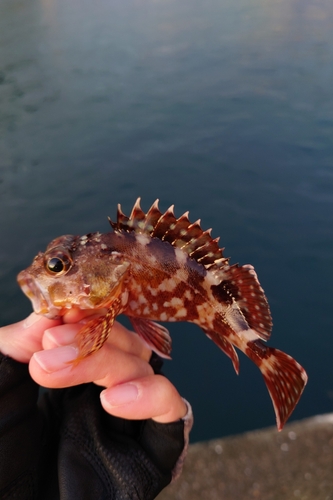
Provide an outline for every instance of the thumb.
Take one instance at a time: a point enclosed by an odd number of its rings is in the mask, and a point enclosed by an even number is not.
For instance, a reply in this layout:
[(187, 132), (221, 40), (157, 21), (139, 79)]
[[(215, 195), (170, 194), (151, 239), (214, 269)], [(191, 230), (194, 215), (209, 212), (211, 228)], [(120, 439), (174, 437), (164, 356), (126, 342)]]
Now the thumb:
[(19, 322), (0, 328), (0, 352), (5, 355), (9, 356), (19, 362), (28, 363), (34, 352), (42, 350), (42, 337), (45, 330), (54, 326), (61, 324), (61, 320), (50, 320), (42, 316), (32, 313), (25, 319)]

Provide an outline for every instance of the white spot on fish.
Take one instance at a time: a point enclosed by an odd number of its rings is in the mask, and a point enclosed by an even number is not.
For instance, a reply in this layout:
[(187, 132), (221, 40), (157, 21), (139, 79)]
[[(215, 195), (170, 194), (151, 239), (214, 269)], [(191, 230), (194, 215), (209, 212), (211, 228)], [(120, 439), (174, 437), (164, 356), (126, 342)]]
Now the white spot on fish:
[(212, 272), (208, 271), (205, 279), (207, 284), (210, 286), (217, 285), (220, 283), (223, 278), (219, 269), (218, 275)]
[(142, 288), (141, 284), (140, 284), (137, 282), (133, 281), (132, 288), (133, 286), (133, 291), (138, 295), (142, 294)]
[(213, 323), (215, 316), (215, 312), (208, 303), (203, 303), (203, 304), (196, 305), (199, 318), (199, 323), (198, 321), (199, 326), (203, 323), (209, 327), (211, 329), (213, 329)]
[(167, 321), (167, 314), (164, 312), (163, 311), (160, 315), (160, 320), (163, 321)]
[(116, 257), (122, 257), (123, 254), (119, 252), (116, 251), (112, 251), (110, 255)]
[(101, 245), (101, 249), (104, 250), (106, 250), (108, 248), (107, 245), (106, 246), (103, 242)]
[(138, 303), (136, 301), (132, 300), (131, 302), (130, 300), (129, 306), (133, 311), (137, 309), (138, 307)]
[(153, 310), (156, 311), (158, 310), (158, 304), (157, 303), (153, 303), (152, 306)]
[(188, 260), (186, 253), (180, 249), (176, 247), (175, 248), (175, 253), (177, 262), (180, 266), (184, 266), (187, 262), (187, 258)]
[(149, 260), (149, 265), (153, 267), (156, 267), (158, 264), (158, 262), (155, 256), (153, 255), (148, 255), (147, 257)]
[(150, 310), (148, 306), (146, 306), (143, 311), (144, 316), (145, 315), (149, 315), (150, 314)]
[(182, 308), (183, 304), (183, 300), (177, 297), (173, 297), (170, 302), (171, 306), (173, 307), (177, 307), (181, 306)]
[(160, 284), (158, 288), (158, 290), (162, 292), (164, 291), (173, 292), (176, 286), (176, 281), (172, 278), (165, 278)]
[(138, 296), (138, 303), (141, 304), (146, 304), (147, 302), (147, 301), (143, 294), (142, 294)]
[(181, 308), (176, 312), (175, 317), (178, 318), (185, 317), (187, 316), (187, 312), (186, 308), (183, 307)]
[(147, 289), (151, 294), (152, 296), (156, 296), (158, 292), (158, 290), (154, 288), (153, 288), (149, 285), (148, 284)]
[(253, 329), (249, 328), (249, 329), (238, 332), (237, 332), (239, 337), (243, 338), (248, 342), (258, 340), (259, 336), (257, 332)]
[(128, 295), (128, 291), (124, 291), (121, 296), (121, 302), (122, 306), (125, 306), (127, 304), (129, 293)]
[(269, 357), (268, 359), (264, 358), (261, 360), (261, 364), (260, 369), (263, 375), (269, 376), (268, 375), (269, 373), (273, 373), (278, 374), (278, 371), (274, 365), (274, 364), (271, 358)]
[(137, 242), (143, 246), (144, 246), (148, 245), (151, 241), (151, 238), (148, 236), (144, 234), (136, 234), (136, 238)]

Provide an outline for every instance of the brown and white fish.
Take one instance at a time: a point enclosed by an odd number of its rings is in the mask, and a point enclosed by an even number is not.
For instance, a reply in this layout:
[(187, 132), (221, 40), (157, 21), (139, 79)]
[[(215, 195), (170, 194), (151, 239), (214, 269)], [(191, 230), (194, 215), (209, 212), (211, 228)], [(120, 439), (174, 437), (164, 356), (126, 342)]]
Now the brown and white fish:
[(116, 315), (123, 313), (129, 317), (136, 332), (160, 355), (169, 357), (171, 350), (171, 341), (168, 330), (154, 321), (187, 321), (197, 324), (231, 359), (237, 374), (239, 370), (239, 361), (234, 346), (244, 352), (259, 368), (263, 376), (274, 405), (278, 429), (282, 428), (298, 402), (307, 381), (306, 372), (292, 357), (263, 343), (269, 339), (272, 325), (269, 307), (252, 265), (230, 265), (218, 245), (218, 238), (212, 240), (210, 230), (202, 231), (199, 221), (191, 224), (186, 213), (177, 219), (171, 206), (163, 215), (158, 209), (158, 199), (145, 214), (142, 210), (138, 198), (129, 217), (125, 216), (118, 205), (117, 223), (109, 220), (113, 230), (107, 234), (91, 233), (84, 236), (65, 235), (54, 240), (49, 244), (45, 252), (37, 254), (31, 266), (18, 275), (18, 281), (24, 293), (31, 299), (35, 312), (51, 318), (62, 316), (69, 308), (90, 309), (108, 308), (107, 314), (87, 323), (78, 333), (79, 352), (78, 361), (102, 347), (108, 336)]

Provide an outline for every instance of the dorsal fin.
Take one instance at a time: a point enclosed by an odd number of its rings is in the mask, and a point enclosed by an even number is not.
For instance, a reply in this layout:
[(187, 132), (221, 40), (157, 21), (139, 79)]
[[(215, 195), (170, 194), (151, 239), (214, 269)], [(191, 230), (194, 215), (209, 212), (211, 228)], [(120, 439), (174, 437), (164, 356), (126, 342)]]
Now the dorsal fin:
[(180, 248), (192, 258), (208, 268), (212, 266), (220, 267), (226, 265), (228, 259), (223, 259), (223, 249), (219, 249), (218, 242), (219, 238), (213, 239), (210, 234), (212, 229), (203, 231), (200, 225), (200, 219), (193, 223), (190, 222), (187, 212), (177, 219), (174, 214), (174, 206), (169, 207), (162, 215), (158, 207), (158, 200), (156, 200), (145, 215), (140, 206), (140, 198), (138, 198), (134, 205), (130, 216), (128, 217), (123, 213), (120, 205), (118, 205), (117, 222), (113, 222), (109, 217), (110, 224), (115, 231), (124, 231), (128, 232), (133, 231), (146, 234), (168, 242), (174, 246)]

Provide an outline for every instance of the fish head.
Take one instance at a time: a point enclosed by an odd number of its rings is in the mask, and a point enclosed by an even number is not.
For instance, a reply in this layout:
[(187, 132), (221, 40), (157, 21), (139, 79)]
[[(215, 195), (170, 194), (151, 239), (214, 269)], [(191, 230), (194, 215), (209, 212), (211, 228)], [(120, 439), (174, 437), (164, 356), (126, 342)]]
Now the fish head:
[(22, 290), (31, 301), (35, 312), (52, 319), (62, 316), (70, 309), (74, 308), (83, 309), (95, 309), (106, 307), (118, 293), (122, 282), (129, 265), (120, 253), (113, 250), (102, 243), (100, 233), (93, 233), (86, 236), (65, 235), (55, 239), (49, 244), (44, 252), (39, 252), (29, 267), (18, 274), (17, 280)]

